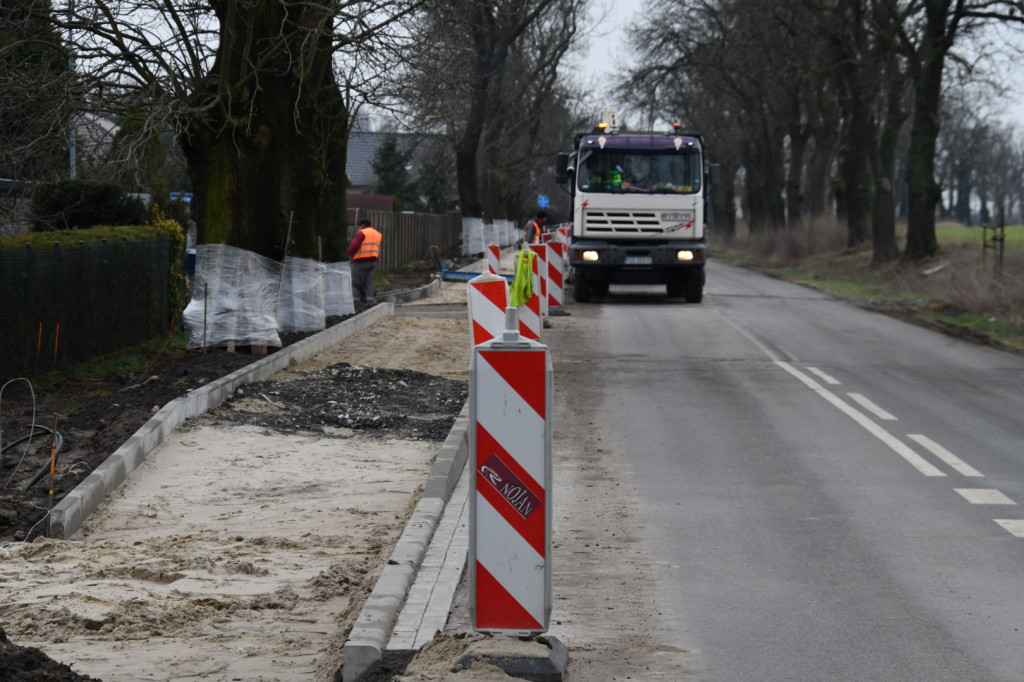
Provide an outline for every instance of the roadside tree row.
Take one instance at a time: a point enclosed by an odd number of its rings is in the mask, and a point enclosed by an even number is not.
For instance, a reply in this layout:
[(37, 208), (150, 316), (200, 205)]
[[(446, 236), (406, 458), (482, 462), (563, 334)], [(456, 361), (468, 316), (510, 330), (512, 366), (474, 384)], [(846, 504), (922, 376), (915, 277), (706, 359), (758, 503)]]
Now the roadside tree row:
[[(977, 41), (995, 26), (1018, 31), (1024, 16), (1018, 2), (995, 0), (847, 0), (759, 2), (755, 0), (668, 0), (635, 27), (631, 35), (640, 53), (639, 66), (622, 90), (636, 101), (650, 101), (648, 116), (682, 116), (713, 138), (727, 181), (717, 197), (718, 224), (729, 231), (737, 189), (752, 231), (810, 224), (820, 217), (836, 215), (846, 227), (849, 247), (871, 241), (875, 263), (926, 258), (939, 250), (935, 235), (936, 208), (943, 197), (938, 178), (944, 162), (954, 163), (973, 152), (972, 170), (981, 167), (979, 148), (940, 147), (943, 121), (953, 114), (946, 88), (993, 67), (994, 48), (977, 50)], [(896, 247), (895, 220), (900, 208), (906, 209), (907, 242), (901, 255)], [(1003, 208), (1012, 193), (1005, 187), (1000, 194)], [(994, 157), (980, 173), (995, 173)]]

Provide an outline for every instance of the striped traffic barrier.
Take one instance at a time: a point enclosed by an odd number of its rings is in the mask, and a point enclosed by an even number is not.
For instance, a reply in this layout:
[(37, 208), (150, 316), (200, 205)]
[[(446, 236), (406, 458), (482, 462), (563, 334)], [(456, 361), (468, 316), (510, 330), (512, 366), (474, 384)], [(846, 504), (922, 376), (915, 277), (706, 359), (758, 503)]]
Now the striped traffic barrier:
[(560, 308), (564, 301), (564, 259), (565, 247), (560, 241), (553, 240), (548, 246), (547, 254), (548, 258), (547, 264), (548, 282), (548, 287), (547, 291), (549, 307), (549, 314), (553, 308)]
[(570, 222), (569, 224), (561, 224), (556, 230), (560, 240), (566, 247), (571, 243), (571, 236), (572, 226)]
[(493, 243), (489, 243), (486, 248), (486, 261), (488, 270), (487, 271), (495, 275), (500, 274), (500, 245)]
[[(531, 277), (531, 284), (532, 294), (530, 299), (518, 307), (519, 331), (525, 337), (531, 339), (540, 339), (541, 330), (543, 322), (541, 306), (540, 285), (537, 268), (539, 257), (535, 255), (533, 259), (533, 269)], [(517, 255), (517, 259), (523, 257), (525, 249)]]
[(489, 273), (484, 273), (468, 281), (468, 310), (470, 326), (471, 343), (474, 347), (501, 335), (505, 325), (505, 312), (509, 305), (510, 297), (508, 283), (505, 278)]
[(471, 477), (469, 571), (471, 624), (477, 632), (527, 636), (547, 631), (551, 609), (551, 521), (550, 486), (552, 470), (551, 440), (552, 365), (547, 347), (518, 334), (517, 310), (509, 307), (502, 336), (474, 347), (470, 370), (470, 462), (475, 474)]
[(548, 303), (548, 270), (547, 265), (549, 248), (549, 244), (531, 244), (530, 248), (534, 251), (537, 256), (534, 261), (534, 272), (537, 276), (539, 281), (540, 303), (541, 318), (545, 318), (549, 316)]

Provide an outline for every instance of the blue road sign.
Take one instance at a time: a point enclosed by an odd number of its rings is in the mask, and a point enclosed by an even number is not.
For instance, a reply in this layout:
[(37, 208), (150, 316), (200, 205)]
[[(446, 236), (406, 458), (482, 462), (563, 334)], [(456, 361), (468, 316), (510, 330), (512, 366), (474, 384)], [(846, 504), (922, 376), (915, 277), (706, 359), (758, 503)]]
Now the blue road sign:
[(543, 194), (538, 196), (537, 204), (540, 208), (544, 208), (548, 207), (549, 203), (549, 197)]

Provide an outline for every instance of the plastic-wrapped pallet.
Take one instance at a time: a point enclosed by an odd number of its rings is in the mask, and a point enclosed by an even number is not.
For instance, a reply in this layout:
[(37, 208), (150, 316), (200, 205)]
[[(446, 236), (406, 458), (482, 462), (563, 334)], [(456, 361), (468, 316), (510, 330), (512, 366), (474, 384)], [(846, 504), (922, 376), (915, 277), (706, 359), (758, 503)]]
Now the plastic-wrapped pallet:
[(320, 331), (326, 328), (324, 281), (326, 270), (325, 264), (309, 259), (289, 256), (285, 259), (282, 279), (280, 300), (277, 311), (278, 327), (279, 332), (301, 332)]
[(192, 298), (183, 314), (188, 348), (192, 349), (204, 347), (232, 345), (281, 346), (278, 332), (277, 313), (282, 267), (280, 263), (246, 250), (220, 244), (200, 244), (196, 250), (196, 272)]
[(324, 283), (325, 312), (327, 317), (351, 315), (355, 313), (354, 299), (352, 293), (350, 263), (345, 261), (327, 264)]
[(484, 226), (482, 218), (464, 217), (462, 220), (462, 254), (467, 255), (483, 253), (485, 245), (484, 238)]

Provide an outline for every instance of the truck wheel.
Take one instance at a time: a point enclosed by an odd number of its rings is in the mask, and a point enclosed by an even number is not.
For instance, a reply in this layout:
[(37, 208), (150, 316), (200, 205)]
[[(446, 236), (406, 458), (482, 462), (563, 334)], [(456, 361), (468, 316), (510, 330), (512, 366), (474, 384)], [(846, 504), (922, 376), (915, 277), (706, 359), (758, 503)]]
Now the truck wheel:
[(685, 290), (683, 294), (687, 303), (700, 303), (702, 299), (704, 279), (705, 279), (703, 269), (692, 271), (688, 273), (685, 281)]
[(610, 284), (607, 279), (603, 279), (599, 280), (591, 281), (591, 286), (592, 294), (596, 296), (606, 296), (608, 293)]
[(683, 275), (669, 275), (666, 286), (668, 297), (678, 298), (684, 296), (686, 280)]
[(590, 282), (587, 276), (580, 271), (574, 271), (573, 276), (573, 297), (574, 301), (582, 303), (589, 302), (593, 294)]

